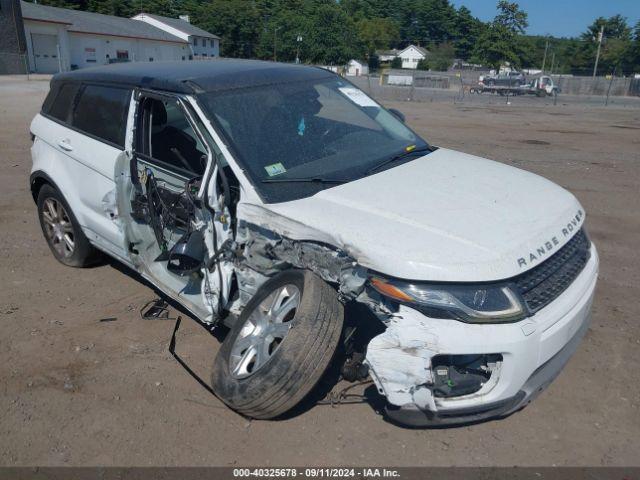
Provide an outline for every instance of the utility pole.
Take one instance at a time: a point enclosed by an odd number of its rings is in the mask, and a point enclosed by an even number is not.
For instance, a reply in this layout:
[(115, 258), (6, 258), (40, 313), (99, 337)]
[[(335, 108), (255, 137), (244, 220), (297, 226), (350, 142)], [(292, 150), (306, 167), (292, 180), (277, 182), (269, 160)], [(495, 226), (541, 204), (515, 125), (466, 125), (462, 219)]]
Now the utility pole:
[(546, 42), (543, 59), (542, 66), (542, 72), (544, 75), (546, 62), (547, 53), (549, 45), (549, 41), (547, 38)]
[(550, 75), (554, 74), (553, 73), (554, 66), (555, 60), (555, 51), (552, 52), (551, 66)]
[(299, 33), (296, 40), (297, 42), (297, 49), (296, 60), (296, 64), (299, 64), (300, 62), (300, 45), (303, 39), (301, 35)]
[(274, 27), (274, 51), (273, 58), (274, 62), (277, 61), (277, 35), (278, 29), (279, 31), (281, 27)]
[(595, 79), (598, 65), (601, 48), (602, 41), (603, 39), (603, 35), (604, 25), (602, 25), (599, 32), (598, 37), (598, 46), (597, 51), (596, 58), (593, 71), (593, 79)]

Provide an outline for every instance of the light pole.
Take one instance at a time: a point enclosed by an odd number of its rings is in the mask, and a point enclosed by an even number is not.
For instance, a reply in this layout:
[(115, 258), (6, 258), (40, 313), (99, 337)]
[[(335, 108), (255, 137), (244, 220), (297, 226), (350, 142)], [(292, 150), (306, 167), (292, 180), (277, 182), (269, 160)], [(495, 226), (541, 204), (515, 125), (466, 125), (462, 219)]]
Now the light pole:
[(299, 64), (300, 62), (300, 46), (303, 39), (301, 35), (299, 33), (296, 40), (297, 42), (297, 49), (296, 60), (296, 64)]
[(277, 32), (282, 28), (280, 27), (274, 27), (274, 52), (273, 56), (274, 62), (277, 61)]
[(596, 58), (593, 71), (593, 79), (595, 79), (598, 65), (601, 48), (602, 41), (603, 39), (603, 35), (604, 25), (602, 25), (599, 32), (598, 37), (598, 46), (597, 51)]

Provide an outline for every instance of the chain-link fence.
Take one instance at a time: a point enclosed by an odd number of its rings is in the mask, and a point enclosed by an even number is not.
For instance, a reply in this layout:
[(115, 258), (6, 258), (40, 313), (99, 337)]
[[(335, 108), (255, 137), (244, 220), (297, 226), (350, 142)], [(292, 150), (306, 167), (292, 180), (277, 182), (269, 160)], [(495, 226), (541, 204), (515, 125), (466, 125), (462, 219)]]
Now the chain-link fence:
[[(527, 103), (537, 102), (536, 98), (548, 96), (541, 91), (529, 88), (479, 88), (479, 76), (489, 74), (485, 71), (433, 72), (402, 70), (386, 70), (379, 73), (366, 76), (347, 77), (354, 83), (373, 97), (381, 101), (406, 101), (427, 102), (439, 99), (451, 98), (455, 101), (491, 101), (491, 97), (495, 98), (494, 102), (505, 97), (504, 102), (521, 101), (528, 97)], [(587, 101), (594, 104), (601, 103), (608, 104), (615, 98), (615, 103), (637, 104), (635, 97), (640, 97), (640, 80), (629, 77), (582, 77), (563, 75), (550, 75), (557, 89), (551, 90), (549, 100), (556, 104), (558, 92), (561, 97), (568, 95), (577, 103)], [(527, 81), (532, 81), (541, 75), (527, 75)], [(472, 94), (480, 92), (486, 95), (480, 96)], [(534, 95), (524, 95), (530, 92)]]

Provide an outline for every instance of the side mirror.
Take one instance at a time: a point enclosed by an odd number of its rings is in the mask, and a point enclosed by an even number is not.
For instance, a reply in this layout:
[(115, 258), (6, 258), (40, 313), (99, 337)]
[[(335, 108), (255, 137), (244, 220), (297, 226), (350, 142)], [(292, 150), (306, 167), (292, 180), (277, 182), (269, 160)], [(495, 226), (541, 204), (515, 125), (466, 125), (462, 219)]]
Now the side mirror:
[(396, 117), (402, 122), (404, 123), (405, 121), (405, 115), (401, 112), (398, 110), (394, 108), (388, 108), (389, 112), (393, 114)]
[(167, 268), (170, 272), (180, 276), (187, 276), (201, 269), (204, 264), (205, 250), (205, 246), (204, 239), (200, 231), (185, 233), (171, 249), (169, 253)]

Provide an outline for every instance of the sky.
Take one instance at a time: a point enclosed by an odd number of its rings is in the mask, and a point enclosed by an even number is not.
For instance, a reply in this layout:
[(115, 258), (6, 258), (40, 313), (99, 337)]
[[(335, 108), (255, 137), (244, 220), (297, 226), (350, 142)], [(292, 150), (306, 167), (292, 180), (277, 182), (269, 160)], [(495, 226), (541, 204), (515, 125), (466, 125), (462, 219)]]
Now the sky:
[[(640, 0), (510, 0), (519, 4), (522, 9), (528, 13), (529, 28), (526, 33), (534, 35), (544, 35), (548, 34), (559, 37), (570, 37), (579, 35), (599, 16), (608, 17), (618, 14), (627, 17), (628, 23), (632, 28), (640, 18)], [(456, 7), (464, 5), (477, 17), (484, 21), (492, 20), (496, 13), (497, 0), (451, 0)]]

